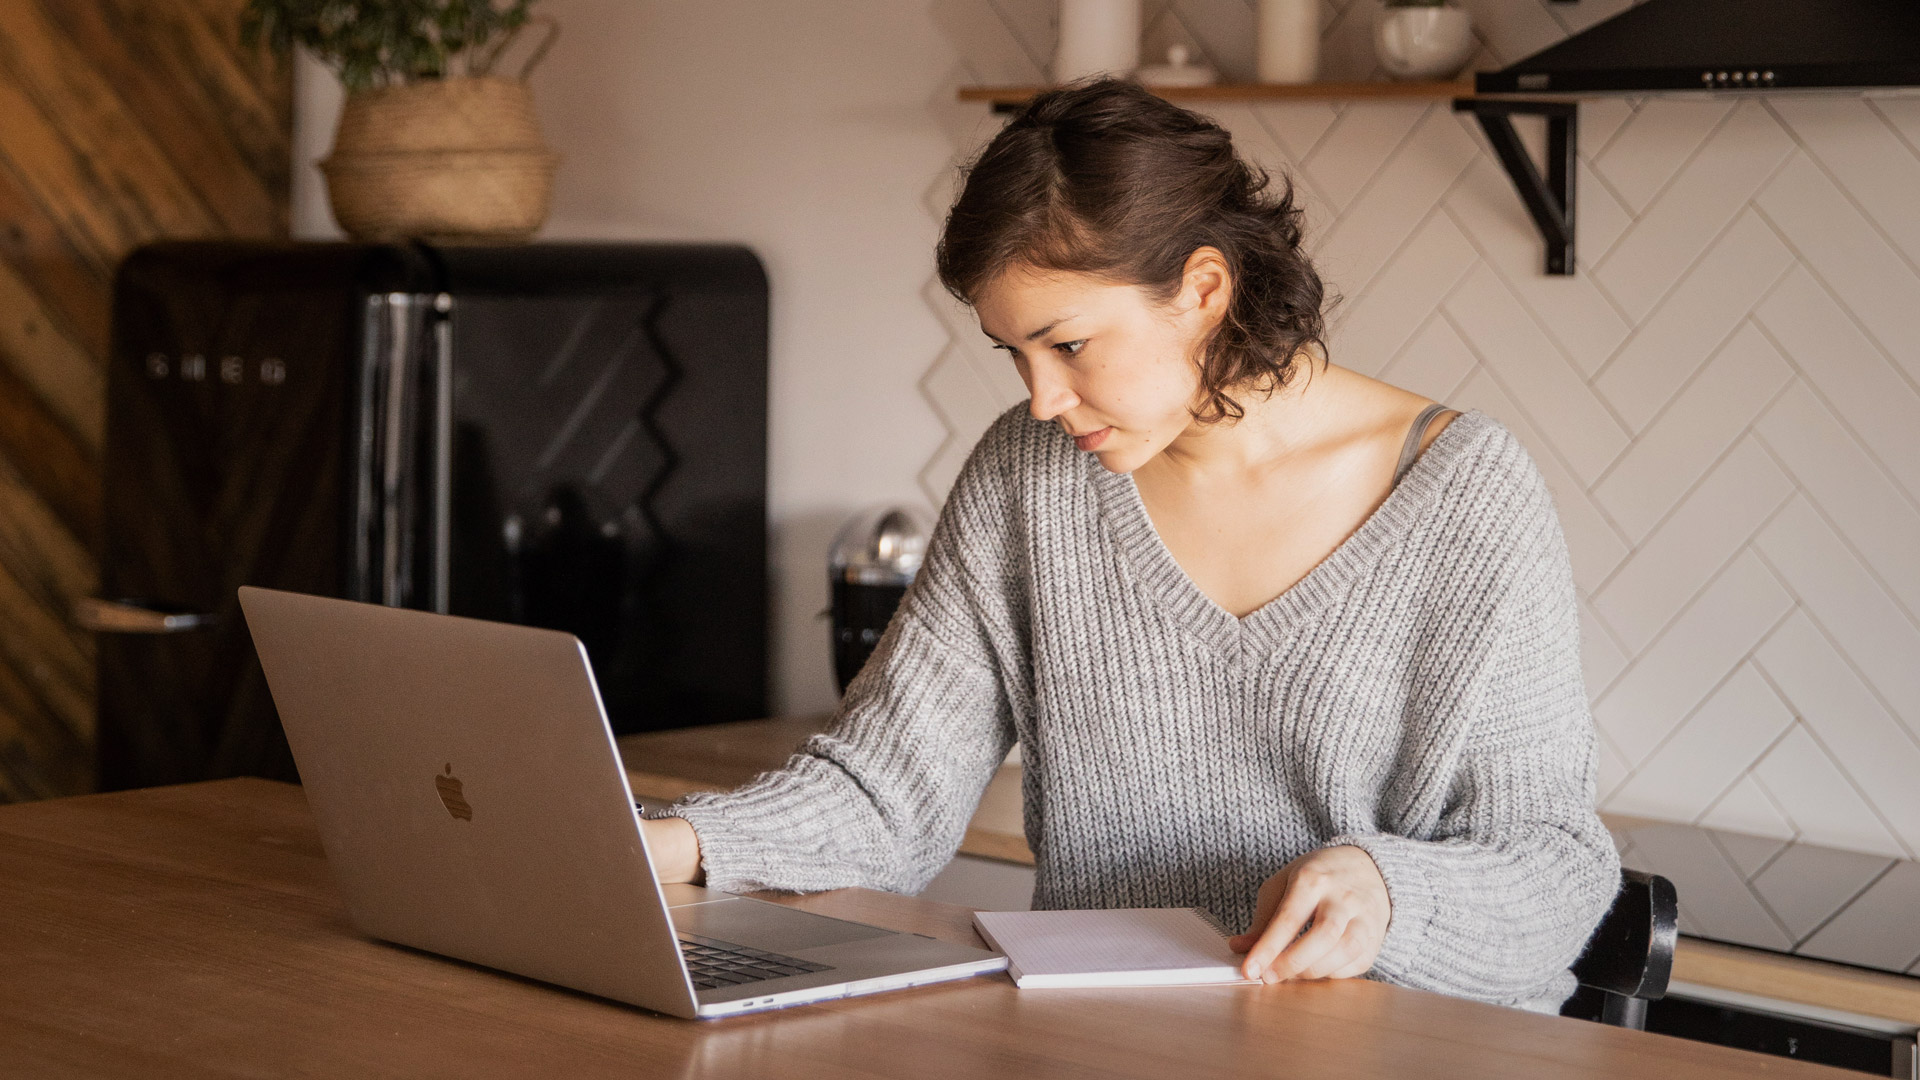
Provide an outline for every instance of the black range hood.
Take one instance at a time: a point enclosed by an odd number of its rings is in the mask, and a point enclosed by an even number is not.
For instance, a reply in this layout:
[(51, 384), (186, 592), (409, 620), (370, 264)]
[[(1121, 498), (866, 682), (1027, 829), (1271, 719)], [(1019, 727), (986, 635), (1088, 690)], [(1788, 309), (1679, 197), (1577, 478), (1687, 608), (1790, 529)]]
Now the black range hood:
[(1475, 74), (1477, 93), (1611, 93), (1699, 90), (1830, 89), (1920, 85), (1920, 0), (1648, 0), (1503, 70)]

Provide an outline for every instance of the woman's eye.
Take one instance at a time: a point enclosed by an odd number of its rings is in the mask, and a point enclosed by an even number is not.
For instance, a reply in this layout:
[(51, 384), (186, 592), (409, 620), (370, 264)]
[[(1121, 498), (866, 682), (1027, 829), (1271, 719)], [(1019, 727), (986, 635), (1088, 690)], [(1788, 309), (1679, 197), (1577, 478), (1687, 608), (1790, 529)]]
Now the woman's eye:
[(1086, 343), (1086, 338), (1073, 341), (1060, 343), (1054, 346), (1069, 355), (1077, 355)]

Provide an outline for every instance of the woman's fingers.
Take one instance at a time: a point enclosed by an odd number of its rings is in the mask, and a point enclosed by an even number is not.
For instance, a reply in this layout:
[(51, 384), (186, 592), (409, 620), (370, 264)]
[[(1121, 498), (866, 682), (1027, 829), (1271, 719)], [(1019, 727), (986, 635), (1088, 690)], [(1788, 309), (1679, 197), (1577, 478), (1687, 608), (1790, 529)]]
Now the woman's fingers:
[(1247, 954), (1240, 967), (1244, 977), (1272, 983), (1297, 978), (1355, 977), (1369, 971), (1381, 947), (1391, 915), (1391, 899), (1377, 867), (1365, 850), (1349, 844), (1313, 851), (1293, 861), (1262, 884), (1256, 901), (1256, 916), (1247, 932), (1228, 939), (1233, 950)]
[(1337, 979), (1356, 978), (1365, 974), (1373, 967), (1373, 957), (1362, 947), (1360, 954), (1341, 967), (1331, 972), (1327, 977)]
[(1293, 977), (1318, 978), (1312, 971), (1342, 946), (1350, 928), (1351, 918), (1331, 910), (1329, 903), (1322, 902), (1313, 914), (1313, 924), (1308, 931), (1283, 949), (1273, 961), (1266, 974), (1267, 981), (1284, 981)]
[(1248, 932), (1228, 939), (1232, 949), (1248, 954), (1240, 967), (1245, 977), (1273, 983), (1295, 978), (1355, 977), (1369, 970), (1380, 950), (1391, 914), (1391, 899), (1376, 865), (1362, 848), (1347, 845), (1313, 851), (1289, 864), (1262, 884), (1257, 899), (1257, 914)]
[(1319, 878), (1295, 874), (1288, 880), (1285, 893), (1242, 965), (1243, 974), (1250, 979), (1261, 979), (1273, 961), (1299, 934), (1318, 906), (1323, 892)]
[(1305, 979), (1351, 978), (1363, 973), (1371, 964), (1362, 963), (1355, 970), (1355, 964), (1359, 962), (1365, 946), (1365, 931), (1360, 919), (1347, 921), (1338, 941), (1316, 959), (1302, 963), (1296, 977)]

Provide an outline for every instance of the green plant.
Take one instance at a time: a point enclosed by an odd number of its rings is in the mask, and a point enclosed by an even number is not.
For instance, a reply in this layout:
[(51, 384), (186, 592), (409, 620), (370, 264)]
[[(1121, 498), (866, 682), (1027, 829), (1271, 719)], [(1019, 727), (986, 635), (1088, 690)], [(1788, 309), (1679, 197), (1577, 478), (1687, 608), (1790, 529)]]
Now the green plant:
[(275, 53), (286, 57), (295, 46), (305, 47), (338, 75), (349, 91), (455, 76), (487, 74), (530, 17), (529, 10), (537, 0), (249, 0), (241, 25), (242, 40), (251, 46), (265, 42)]

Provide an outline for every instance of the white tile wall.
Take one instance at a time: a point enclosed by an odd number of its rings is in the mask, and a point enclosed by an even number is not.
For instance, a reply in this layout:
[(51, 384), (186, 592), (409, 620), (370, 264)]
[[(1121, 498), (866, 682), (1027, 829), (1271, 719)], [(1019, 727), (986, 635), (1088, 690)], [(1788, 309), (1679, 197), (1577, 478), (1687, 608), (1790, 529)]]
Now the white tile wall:
[(1653, 865), (1674, 882), (1679, 900), (1680, 931), (1727, 940), (1746, 941), (1784, 950), (1791, 948), (1795, 940), (1757, 898), (1737, 868), (1709, 835), (1701, 831), (1656, 824), (1634, 827), (1629, 834), (1630, 849), (1622, 854), (1628, 865)]
[(1591, 157), (1597, 175), (1633, 214), (1641, 213), (1733, 108), (1725, 99), (1703, 98), (1652, 99), (1637, 108), (1633, 123), (1623, 125), (1611, 140), (1595, 139)]
[[(1889, 859), (1809, 845), (1792, 845), (1750, 879), (1754, 889), (1794, 940), (1803, 940), (1894, 865)], [(1910, 954), (1905, 954), (1893, 962), (1903, 969)]]
[(1637, 654), (1620, 677), (1594, 698), (1595, 717), (1631, 766), (1647, 766), (1649, 755), (1707, 699), (1793, 605), (1792, 598), (1751, 551), (1743, 553), (1704, 586), (1667, 629)]
[(1857, 787), (1873, 793), (1871, 808), (1908, 850), (1920, 845), (1920, 785), (1913, 781), (1920, 773), (1920, 751), (1864, 680), (1804, 613), (1796, 613), (1757, 650), (1754, 660), (1778, 692), (1782, 711), (1789, 708), (1798, 713)]
[(1863, 565), (1850, 555), (1842, 538), (1803, 501), (1797, 499), (1761, 534), (1758, 549), (1798, 595), (1806, 612), (1825, 626), (1829, 636), (1845, 651), (1852, 665), (1896, 715), (1911, 718), (1920, 707), (1920, 668), (1913, 660), (1920, 652), (1920, 633)]
[[(1750, 773), (1737, 781), (1699, 819), (1699, 823), (1710, 828), (1728, 830), (1752, 836), (1788, 840), (1796, 838), (1798, 831), (1771, 796), (1767, 795)], [(1664, 808), (1661, 815), (1672, 817), (1682, 816)]]
[[(1548, 337), (1541, 323), (1485, 263), (1470, 273), (1442, 307), (1466, 338), (1490, 376), (1501, 384), (1536, 424), (1551, 424), (1556, 451), (1582, 485), (1590, 487), (1620, 455), (1630, 441), (1622, 426), (1573, 365)], [(1343, 355), (1337, 336), (1331, 343), (1335, 357)]]
[(1816, 844), (1854, 851), (1898, 855), (1903, 849), (1860, 792), (1804, 724), (1798, 724), (1754, 767), (1754, 778), (1795, 824), (1801, 839)]
[(1689, 600), (1699, 584), (1732, 559), (1793, 492), (1791, 481), (1754, 439), (1744, 439), (1712, 468), (1674, 512), (1635, 551), (1594, 595), (1594, 606), (1618, 639), (1633, 652), (1643, 651)]
[(1890, 955), (1913, 958), (1908, 974), (1920, 973), (1920, 921), (1911, 917), (1920, 904), (1920, 867), (1901, 862), (1879, 879), (1858, 899), (1811, 938), (1800, 950), (1803, 954), (1868, 966), (1889, 966)]
[[(1245, 154), (1294, 178), (1308, 207), (1309, 248), (1343, 303), (1330, 340), (1335, 361), (1505, 421), (1532, 451), (1556, 496), (1582, 594), (1583, 658), (1603, 740), (1600, 791), (1606, 808), (1884, 855), (1920, 856), (1920, 196), (1920, 99), (1774, 95), (1762, 98), (1613, 98), (1581, 106), (1577, 275), (1544, 276), (1539, 237), (1475, 122), (1441, 104), (1325, 102), (1217, 109)], [(936, 501), (991, 413), (1022, 395), (965, 315), (940, 311), (955, 345), (929, 358), (921, 387), (949, 432), (921, 479)], [(953, 84), (1038, 79), (1052, 50), (1051, 0), (934, 0), (935, 17), (962, 59)], [(1467, 0), (1482, 44), (1474, 68), (1500, 67), (1628, 6), (1634, 0)], [(1252, 74), (1250, 0), (1148, 0), (1148, 46), (1189, 41), (1233, 79)], [(1323, 77), (1380, 78), (1368, 37), (1379, 0), (1331, 0), (1324, 6)], [(993, 131), (939, 105), (959, 161)], [(927, 202), (937, 220), (948, 192), (943, 175)], [(1522, 137), (1538, 148), (1542, 127), (1521, 117)]]
[[(1911, 293), (1915, 261), (1886, 240), (1886, 227), (1866, 215), (1831, 178), (1830, 166), (1814, 158), (1812, 148), (1802, 147), (1754, 202), (1796, 250), (1806, 267), (1825, 284), (1884, 350), (1911, 375), (1920, 375), (1920, 324), (1914, 320)], [(1856, 110), (1858, 126), (1870, 129), (1880, 125), (1872, 112), (1863, 107)], [(1903, 216), (1896, 205), (1885, 208), (1890, 222), (1898, 223), (1913, 213), (1910, 203)]]
[(1610, 810), (1640, 816), (1664, 814), (1698, 818), (1718, 796), (1749, 770), (1790, 727), (1795, 717), (1752, 666), (1742, 666), (1672, 733), (1645, 764), (1609, 799)]
[(1643, 433), (1706, 360), (1738, 333), (1753, 306), (1789, 265), (1792, 255), (1755, 211), (1742, 213), (1708, 253), (1634, 330), (1632, 336), (1609, 361), (1594, 383), (1632, 428)]
[(1789, 365), (1762, 333), (1744, 324), (1716, 350), (1690, 381), (1673, 396), (1593, 488), (1596, 498), (1629, 539), (1643, 542), (1665, 517), (1696, 491), (1699, 482), (1792, 378)]
[[(1684, 274), (1719, 242), (1724, 229), (1739, 215), (1751, 193), (1775, 171), (1792, 150), (1792, 142), (1759, 101), (1741, 101), (1646, 207), (1636, 212), (1634, 224), (1612, 248), (1599, 257), (1591, 271), (1628, 318), (1638, 323), (1660, 302)], [(1642, 107), (1650, 111), (1669, 102), (1654, 99)]]

